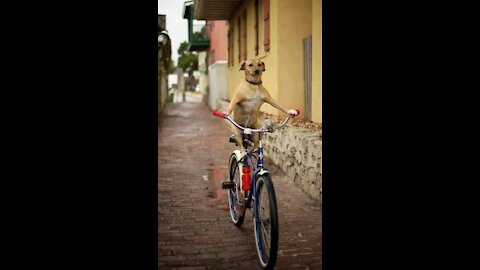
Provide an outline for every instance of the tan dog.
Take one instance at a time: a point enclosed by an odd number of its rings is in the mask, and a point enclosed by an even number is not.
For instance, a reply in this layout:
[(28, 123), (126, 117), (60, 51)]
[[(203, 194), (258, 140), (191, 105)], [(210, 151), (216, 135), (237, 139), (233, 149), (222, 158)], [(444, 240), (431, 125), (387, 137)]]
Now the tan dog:
[[(294, 110), (287, 111), (278, 104), (270, 95), (267, 89), (262, 84), (262, 72), (265, 71), (265, 64), (258, 59), (249, 59), (244, 62), (239, 70), (244, 70), (245, 74), (245, 78), (237, 87), (235, 91), (226, 113), (229, 115), (233, 112), (233, 119), (242, 126), (255, 129), (261, 127), (260, 121), (260, 108), (265, 101), (282, 112), (297, 116), (298, 112)], [(245, 150), (241, 141), (241, 131), (232, 124), (231, 125), (235, 138), (243, 154)], [(258, 147), (259, 136), (258, 133), (253, 133), (254, 147)]]

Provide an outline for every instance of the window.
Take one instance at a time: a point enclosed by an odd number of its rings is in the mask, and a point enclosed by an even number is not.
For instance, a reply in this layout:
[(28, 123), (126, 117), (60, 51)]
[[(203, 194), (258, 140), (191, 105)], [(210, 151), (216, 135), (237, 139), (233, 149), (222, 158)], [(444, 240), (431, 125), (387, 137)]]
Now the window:
[[(244, 10), (238, 18), (237, 16), (237, 25), (238, 33), (237, 37), (238, 47), (238, 62), (240, 63), (247, 59), (247, 17), (246, 10)], [(234, 64), (234, 24), (230, 24), (228, 34), (228, 56), (229, 66), (233, 66)], [(258, 42), (258, 34), (257, 36), (257, 44)], [(232, 21), (235, 22), (235, 20)], [(258, 55), (258, 53), (255, 54)]]
[(256, 57), (259, 53), (259, 45), (258, 47), (259, 39), (258, 18), (259, 0), (255, 0), (255, 12), (254, 16), (255, 22), (254, 20), (255, 36), (255, 42), (254, 47)]
[(247, 25), (246, 10), (243, 11), (242, 20), (242, 29), (243, 27), (242, 36), (242, 56), (243, 60), (246, 60), (247, 58)]
[(263, 0), (263, 9), (264, 29), (264, 49), (265, 51), (269, 51), (270, 49), (270, 28), (269, 5), (270, 0)]
[(233, 46), (234, 42), (234, 31), (233, 24), (231, 24), (229, 25), (228, 38), (228, 66), (233, 66), (234, 64), (234, 50)]
[(241, 60), (241, 38), (242, 34), (241, 27), (241, 19), (242, 18), (238, 17), (238, 60), (240, 64)]

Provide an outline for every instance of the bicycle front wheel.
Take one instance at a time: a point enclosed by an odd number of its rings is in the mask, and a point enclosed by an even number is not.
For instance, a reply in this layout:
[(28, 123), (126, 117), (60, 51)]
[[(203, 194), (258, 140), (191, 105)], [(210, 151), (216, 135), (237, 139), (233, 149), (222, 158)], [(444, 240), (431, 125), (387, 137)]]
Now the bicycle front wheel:
[(254, 227), (257, 250), (261, 266), (266, 269), (273, 269), (276, 262), (278, 247), (278, 222), (276, 200), (273, 184), (270, 177), (266, 176), (261, 176), (257, 178), (256, 187), (256, 196), (254, 206), (257, 214), (254, 223)]
[(229, 161), (229, 180), (234, 183), (234, 187), (228, 190), (228, 201), (230, 214), (233, 224), (237, 226), (241, 226), (244, 220), (245, 212), (245, 205), (244, 207), (245, 200), (244, 195), (240, 187), (240, 174), (239, 161), (234, 153), (232, 154)]

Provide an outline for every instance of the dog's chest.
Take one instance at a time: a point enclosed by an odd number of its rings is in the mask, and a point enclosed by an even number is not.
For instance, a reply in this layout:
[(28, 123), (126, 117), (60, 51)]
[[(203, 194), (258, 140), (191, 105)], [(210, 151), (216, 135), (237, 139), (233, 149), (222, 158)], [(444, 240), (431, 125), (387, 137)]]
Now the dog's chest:
[(250, 109), (256, 109), (263, 104), (264, 100), (264, 96), (262, 94), (259, 90), (257, 90), (252, 93), (247, 94), (242, 104), (247, 110)]

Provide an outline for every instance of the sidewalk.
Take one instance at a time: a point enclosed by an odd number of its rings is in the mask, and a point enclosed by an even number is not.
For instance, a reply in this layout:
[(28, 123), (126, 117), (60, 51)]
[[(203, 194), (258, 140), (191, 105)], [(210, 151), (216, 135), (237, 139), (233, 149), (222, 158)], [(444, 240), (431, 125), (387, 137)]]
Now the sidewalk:
[[(237, 228), (231, 223), (225, 191), (220, 188), (220, 181), (226, 178), (227, 161), (234, 146), (226, 141), (230, 133), (225, 121), (212, 115), (210, 109), (201, 103), (168, 103), (158, 131), (158, 183), (159, 197), (158, 210), (159, 214), (158, 243), (158, 257), (159, 269), (260, 269), (256, 249), (250, 209), (247, 210), (245, 221), (241, 228)], [(277, 197), (279, 216), (279, 252), (275, 269), (322, 269), (322, 210), (318, 203), (310, 199), (301, 191), (287, 182), (285, 174), (267, 162), (266, 166), (271, 171)]]

